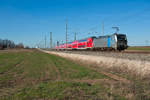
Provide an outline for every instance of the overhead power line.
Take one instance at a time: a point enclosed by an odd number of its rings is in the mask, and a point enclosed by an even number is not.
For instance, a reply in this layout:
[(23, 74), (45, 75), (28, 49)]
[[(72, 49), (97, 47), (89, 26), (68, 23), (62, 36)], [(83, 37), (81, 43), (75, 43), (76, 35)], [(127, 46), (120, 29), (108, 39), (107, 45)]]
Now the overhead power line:
[(104, 37), (104, 20), (102, 23), (102, 34)]
[(68, 28), (67, 23), (68, 23), (66, 19), (66, 47), (67, 49), (67, 45), (68, 39), (67, 41), (68, 30), (67, 32)]
[(50, 47), (52, 50), (52, 32), (50, 32)]
[(45, 49), (46, 47), (46, 34), (45, 36)]

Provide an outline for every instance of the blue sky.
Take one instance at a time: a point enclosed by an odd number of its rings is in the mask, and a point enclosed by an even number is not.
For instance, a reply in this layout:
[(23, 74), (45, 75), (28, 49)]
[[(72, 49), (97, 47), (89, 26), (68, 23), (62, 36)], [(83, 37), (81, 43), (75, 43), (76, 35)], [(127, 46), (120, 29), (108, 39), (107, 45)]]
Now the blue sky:
[(13, 40), (17, 43), (21, 42), (29, 46), (34, 46), (39, 43), (43, 44), (45, 34), (47, 37), (47, 45), (49, 41), (49, 32), (53, 32), (53, 43), (57, 40), (65, 40), (65, 22), (68, 18), (68, 36), (69, 40), (73, 40), (73, 33), (77, 31), (77, 38), (79, 39), (91, 36), (96, 35), (96, 36), (101, 35), (101, 24), (104, 20), (105, 30), (105, 34), (111, 34), (116, 31), (111, 28), (114, 26), (120, 27), (120, 33), (127, 34), (129, 45), (145, 45), (148, 40), (150, 46), (150, 0), (0, 0), (0, 38), (5, 39), (9, 39)]

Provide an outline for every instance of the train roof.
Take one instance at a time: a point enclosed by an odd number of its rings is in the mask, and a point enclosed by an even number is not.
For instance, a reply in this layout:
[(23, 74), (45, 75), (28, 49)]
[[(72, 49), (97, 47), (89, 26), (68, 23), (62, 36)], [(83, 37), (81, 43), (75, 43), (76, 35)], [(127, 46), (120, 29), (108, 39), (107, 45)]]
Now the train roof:
[[(75, 40), (79, 42), (84, 42), (85, 41), (89, 38), (93, 38), (91, 39), (96, 38), (96, 36), (90, 36), (92, 37), (83, 38), (85, 39)], [(74, 41), (70, 42), (66, 42), (68, 43), (66, 44), (70, 44), (73, 42), (76, 42)], [(63, 45), (67, 43), (63, 43), (64, 44), (59, 44), (62, 45)]]
[(117, 33), (112, 34), (115, 35), (125, 35), (127, 34), (118, 33), (120, 34)]
[(118, 34), (119, 33), (114, 33), (114, 34), (102, 36), (100, 36), (97, 38), (109, 37), (113, 35), (127, 35), (125, 34), (120, 33)]
[(82, 39), (76, 41), (84, 40), (87, 40), (89, 38), (96, 38), (96, 36), (92, 36), (90, 37), (89, 37)]

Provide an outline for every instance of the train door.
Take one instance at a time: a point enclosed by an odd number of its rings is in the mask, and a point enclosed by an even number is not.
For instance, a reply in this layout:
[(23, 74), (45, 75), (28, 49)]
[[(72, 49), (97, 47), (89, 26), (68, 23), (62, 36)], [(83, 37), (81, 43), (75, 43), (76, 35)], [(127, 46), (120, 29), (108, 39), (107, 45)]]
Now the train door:
[(110, 44), (111, 38), (109, 36), (107, 39), (107, 47), (110, 48)]

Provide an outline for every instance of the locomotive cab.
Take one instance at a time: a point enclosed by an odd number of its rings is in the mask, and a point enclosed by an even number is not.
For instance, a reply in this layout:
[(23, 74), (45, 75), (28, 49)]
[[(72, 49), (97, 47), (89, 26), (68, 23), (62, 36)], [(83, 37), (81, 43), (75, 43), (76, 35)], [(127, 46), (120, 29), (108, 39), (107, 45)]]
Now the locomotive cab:
[(117, 40), (117, 48), (118, 50), (122, 50), (127, 49), (128, 45), (127, 47), (127, 38), (125, 34), (116, 34)]

